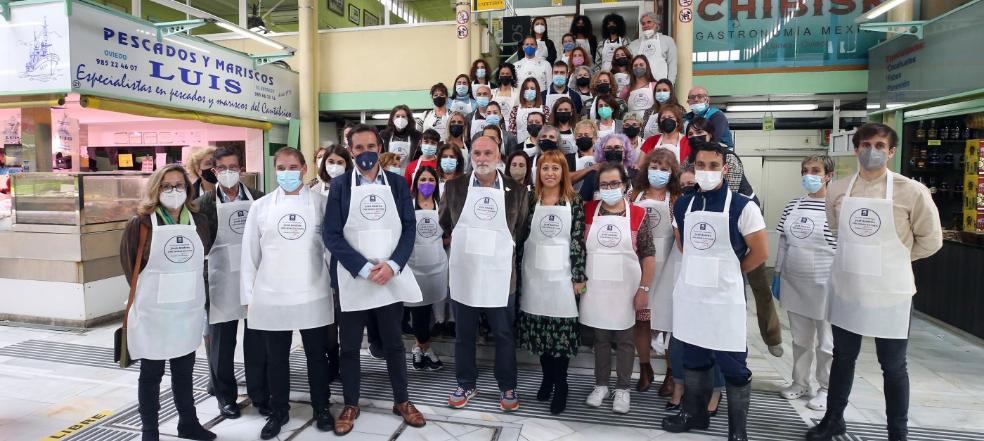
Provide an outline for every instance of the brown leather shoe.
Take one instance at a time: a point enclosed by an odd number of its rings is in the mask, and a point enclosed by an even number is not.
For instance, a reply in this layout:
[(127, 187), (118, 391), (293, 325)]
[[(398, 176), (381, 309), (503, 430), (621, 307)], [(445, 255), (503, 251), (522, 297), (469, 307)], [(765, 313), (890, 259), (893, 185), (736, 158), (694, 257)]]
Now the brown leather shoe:
[(354, 423), (360, 414), (360, 408), (357, 406), (346, 405), (337, 419), (335, 423), (334, 433), (338, 436), (342, 436), (351, 432), (354, 427)]
[(423, 415), (415, 407), (412, 402), (408, 400), (408, 401), (393, 405), (393, 413), (402, 417), (406, 424), (413, 427), (421, 427), (425, 425), (426, 421)]

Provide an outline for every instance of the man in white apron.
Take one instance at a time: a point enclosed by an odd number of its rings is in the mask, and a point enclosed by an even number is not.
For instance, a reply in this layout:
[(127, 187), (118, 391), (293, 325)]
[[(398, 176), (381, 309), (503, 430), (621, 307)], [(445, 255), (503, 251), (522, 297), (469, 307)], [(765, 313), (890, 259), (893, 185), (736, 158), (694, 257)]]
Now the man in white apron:
[(911, 314), (911, 299), (916, 290), (911, 261), (931, 256), (942, 247), (942, 230), (938, 211), (927, 188), (922, 184), (889, 170), (888, 163), (895, 154), (898, 137), (893, 129), (883, 124), (869, 123), (860, 127), (853, 137), (854, 151), (859, 161), (859, 173), (832, 183), (826, 199), (827, 220), (837, 240), (837, 249), (831, 269), (831, 290), (828, 301), (828, 318), (832, 326), (834, 347), (826, 414), (819, 424), (807, 432), (806, 440), (829, 440), (847, 431), (843, 417), (854, 379), (855, 365), (863, 336), (874, 337), (879, 362), (883, 370), (888, 440), (906, 440), (909, 399), (909, 382), (906, 367), (906, 354)]
[[(242, 166), (237, 150), (227, 147), (219, 147), (213, 154), (213, 169), (218, 181), (216, 190), (207, 192), (196, 200), (200, 212), (206, 216), (214, 242), (208, 254), (207, 268), (208, 316), (212, 346), (208, 355), (211, 378), (221, 415), (230, 419), (238, 418), (241, 413), (237, 403), (238, 387), (234, 372), (234, 357), (239, 321), (246, 318), (246, 309), (240, 302), (240, 269), (242, 236), (250, 208), (254, 200), (264, 196), (262, 192), (248, 187), (240, 181)], [(244, 328), (243, 351), (248, 393), (254, 406), (269, 411), (264, 399), (268, 396), (264, 366), (265, 353), (262, 339), (255, 329)]]
[(479, 316), (485, 314), (495, 339), (495, 376), (500, 392), (500, 408), (505, 411), (518, 410), (516, 353), (513, 325), (515, 317), (515, 238), (519, 233), (528, 211), (528, 191), (511, 178), (498, 172), (495, 167), (500, 161), (500, 153), (493, 139), (481, 136), (473, 142), (471, 159), (474, 172), (447, 182), (440, 212), (440, 223), (443, 230), (451, 232), (449, 275), (450, 296), (456, 321), (455, 362), (458, 387), (449, 397), (448, 402), (451, 407), (464, 408), (477, 393), (476, 340)]
[(685, 388), (683, 407), (680, 413), (663, 419), (662, 428), (673, 433), (707, 429), (709, 422), (707, 406), (713, 387), (713, 368), (716, 363), (725, 377), (728, 401), (729, 441), (747, 441), (746, 426), (750, 397), (751, 373), (747, 366), (745, 286), (742, 275), (766, 261), (768, 245), (764, 219), (759, 208), (752, 200), (733, 191), (723, 182), (727, 170), (724, 147), (716, 143), (698, 141), (692, 147), (696, 153), (695, 172), (700, 191), (682, 196), (674, 206), (674, 233), (682, 250), (682, 265), (674, 292), (673, 335), (683, 343), (683, 356)]
[(553, 64), (551, 82), (549, 87), (545, 88), (542, 93), (544, 99), (544, 103), (552, 113), (554, 109), (554, 105), (559, 98), (564, 97), (569, 97), (574, 106), (574, 112), (580, 114), (582, 110), (582, 103), (580, 94), (576, 91), (568, 87), (568, 67), (566, 63), (562, 61), (558, 61)]
[(341, 373), (345, 406), (335, 425), (335, 433), (340, 436), (349, 433), (360, 413), (360, 352), (364, 331), (372, 318), (382, 344), (394, 397), (393, 412), (401, 416), (408, 425), (418, 428), (426, 424), (425, 419), (409, 400), (407, 389), (407, 377), (401, 329), (404, 302), (420, 302), (423, 298), (412, 271), (405, 266), (413, 250), (416, 219), (409, 190), (402, 176), (380, 170), (378, 162), (382, 141), (374, 127), (359, 124), (349, 134), (349, 142), (357, 167), (334, 181), (325, 213), (323, 237), (325, 246), (331, 253), (331, 270), (341, 309), (339, 321), (341, 348)]
[(657, 80), (665, 78), (675, 83), (677, 66), (677, 49), (674, 41), (670, 36), (659, 33), (659, 16), (653, 12), (645, 12), (640, 18), (640, 24), (642, 31), (639, 38), (630, 43), (629, 49), (632, 54), (646, 56), (654, 78)]

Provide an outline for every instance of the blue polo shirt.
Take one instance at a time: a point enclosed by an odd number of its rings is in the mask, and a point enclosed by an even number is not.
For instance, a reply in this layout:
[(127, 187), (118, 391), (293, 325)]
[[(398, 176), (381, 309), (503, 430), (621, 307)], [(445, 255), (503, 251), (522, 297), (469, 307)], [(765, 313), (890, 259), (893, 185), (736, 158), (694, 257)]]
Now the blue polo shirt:
[(750, 198), (730, 190), (727, 185), (722, 185), (717, 189), (706, 192), (697, 191), (680, 197), (673, 206), (674, 226), (681, 232), (685, 231), (684, 224), (684, 219), (689, 203), (693, 200), (692, 211), (723, 212), (727, 194), (730, 192), (732, 197), (729, 213), (729, 234), (732, 247), (740, 261), (747, 253), (749, 248), (743, 236), (765, 229), (766, 225), (760, 209)]

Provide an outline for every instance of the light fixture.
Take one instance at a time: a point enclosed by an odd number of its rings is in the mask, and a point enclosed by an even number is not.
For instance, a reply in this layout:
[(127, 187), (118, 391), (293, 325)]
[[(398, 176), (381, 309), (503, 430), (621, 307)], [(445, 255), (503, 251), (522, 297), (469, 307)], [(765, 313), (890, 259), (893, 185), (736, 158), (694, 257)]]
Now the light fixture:
[(908, 0), (890, 0), (883, 3), (872, 9), (864, 15), (865, 19), (872, 20), (899, 6)]
[(265, 34), (270, 32), (266, 27), (262, 17), (259, 16), (259, 9), (260, 5), (258, 3), (254, 3), (251, 7), (251, 14), (247, 20), (247, 28), (251, 31), (256, 32), (261, 34)]
[(728, 105), (726, 109), (729, 112), (766, 112), (789, 111), (810, 111), (817, 110), (819, 106), (816, 104), (802, 103), (800, 104), (742, 104)]
[(287, 47), (275, 41), (230, 23), (222, 21), (216, 21), (215, 24), (223, 28), (253, 40), (267, 45), (278, 50), (283, 50)]
[(376, 120), (388, 120), (389, 118), (389, 113), (374, 113), (376, 114), (372, 114), (371, 119)]

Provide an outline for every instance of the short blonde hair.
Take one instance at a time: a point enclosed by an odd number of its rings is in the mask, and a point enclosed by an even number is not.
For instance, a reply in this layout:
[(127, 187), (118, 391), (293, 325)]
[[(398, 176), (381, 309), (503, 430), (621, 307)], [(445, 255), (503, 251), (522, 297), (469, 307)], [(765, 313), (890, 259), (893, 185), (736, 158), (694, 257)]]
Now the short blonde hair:
[(597, 124), (592, 120), (588, 119), (584, 119), (575, 124), (574, 130), (575, 134), (580, 128), (587, 127), (591, 129), (592, 137), (593, 142), (597, 140), (598, 128)]
[(391, 152), (386, 152), (379, 155), (378, 162), (381, 168), (385, 168), (392, 165), (395, 166), (400, 166), (400, 158), (398, 154)]
[(195, 179), (202, 178), (197, 172), (202, 161), (206, 159), (211, 159), (216, 149), (215, 147), (204, 147), (193, 150), (189, 156), (186, 165), (186, 171)]
[(197, 206), (191, 196), (192, 183), (186, 170), (180, 164), (167, 164), (154, 172), (150, 177), (145, 188), (145, 191), (138, 208), (138, 215), (153, 215), (159, 205), (160, 188), (165, 175), (171, 172), (181, 172), (184, 183), (184, 188), (187, 198), (184, 205), (190, 211), (194, 213), (198, 211)]

